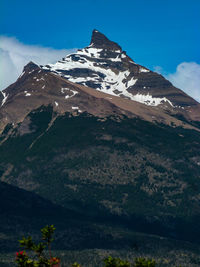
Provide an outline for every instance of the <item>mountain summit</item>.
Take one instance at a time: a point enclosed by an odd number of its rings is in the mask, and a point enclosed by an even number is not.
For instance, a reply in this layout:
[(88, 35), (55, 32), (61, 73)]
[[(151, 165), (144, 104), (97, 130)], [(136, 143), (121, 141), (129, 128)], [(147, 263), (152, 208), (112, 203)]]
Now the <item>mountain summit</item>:
[(109, 40), (105, 35), (98, 31), (99, 30), (94, 29), (92, 33), (92, 36), (90, 44), (91, 47), (100, 48), (108, 49), (112, 51), (119, 50), (121, 51), (122, 50), (120, 46), (118, 44), (114, 42)]

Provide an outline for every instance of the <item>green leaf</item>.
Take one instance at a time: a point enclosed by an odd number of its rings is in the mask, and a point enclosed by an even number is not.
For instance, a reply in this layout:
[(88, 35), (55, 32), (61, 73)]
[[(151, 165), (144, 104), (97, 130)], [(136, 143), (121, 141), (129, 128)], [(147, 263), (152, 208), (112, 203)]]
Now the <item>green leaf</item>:
[(20, 246), (21, 246), (27, 249), (32, 250), (35, 244), (34, 243), (32, 240), (32, 237), (30, 236), (26, 238), (24, 237), (23, 236), (22, 240), (19, 240)]
[(52, 237), (56, 228), (55, 229), (54, 225), (50, 225), (45, 226), (45, 227), (41, 229), (42, 237), (43, 241), (44, 240), (48, 243), (52, 242), (53, 240), (53, 238)]

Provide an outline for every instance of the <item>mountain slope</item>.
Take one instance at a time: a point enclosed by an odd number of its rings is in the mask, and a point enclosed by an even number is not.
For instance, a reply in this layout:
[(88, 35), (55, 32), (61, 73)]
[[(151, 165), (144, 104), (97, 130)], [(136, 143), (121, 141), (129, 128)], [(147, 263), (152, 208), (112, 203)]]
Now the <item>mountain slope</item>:
[[(31, 212), (30, 221), (27, 217), (27, 210), (19, 206), (15, 211), (16, 215), (7, 217), (1, 212), (2, 234), (6, 234), (4, 222), (6, 221), (6, 229), (13, 229), (10, 233), (13, 239), (8, 238), (5, 246), (5, 237), (2, 241), (1, 251), (5, 251), (9, 247), (14, 249), (20, 234), (29, 233), (35, 235), (37, 229), (48, 223), (56, 223), (58, 238), (55, 245), (57, 249), (74, 249), (97, 248), (117, 250), (124, 249), (133, 251), (132, 246), (139, 247), (140, 253), (144, 253), (145, 248), (147, 254), (155, 252), (163, 256), (165, 246), (177, 249), (177, 244), (185, 246), (183, 241), (191, 241), (186, 246), (192, 250), (199, 242), (199, 226), (200, 221), (199, 206), (199, 200), (200, 152), (200, 135), (197, 131), (180, 128), (174, 128), (161, 124), (154, 124), (134, 118), (123, 117), (121, 121), (108, 117), (103, 120), (93, 115), (87, 113), (58, 115), (48, 130), (48, 123), (54, 115), (53, 106), (43, 107), (29, 113), (25, 121), (28, 120), (31, 131), (19, 134), (24, 121), (15, 128), (11, 127), (9, 137), (0, 145), (0, 166), (1, 180), (5, 182), (35, 193), (53, 204), (47, 208), (42, 204), (36, 214)], [(13, 203), (28, 203), (31, 199), (27, 191), (27, 196), (22, 195), (19, 188), (19, 195)], [(13, 228), (13, 220), (21, 231), (16, 233)], [(4, 189), (7, 197), (14, 193), (6, 188)], [(5, 206), (7, 199), (1, 194), (4, 199), (1, 205)], [(197, 265), (188, 265), (189, 257), (184, 266), (199, 266)], [(15, 207), (9, 205), (7, 213)], [(35, 216), (40, 210), (43, 216)], [(167, 246), (165, 238), (171, 238)], [(27, 229), (27, 224), (32, 227)], [(64, 212), (63, 208), (70, 212)], [(159, 243), (159, 249), (155, 247)]]
[[(160, 124), (155, 125), (138, 119), (123, 117), (121, 121), (108, 117), (102, 121), (97, 117), (87, 113), (73, 116), (69, 113), (57, 117), (49, 129), (48, 123), (54, 115), (53, 108), (49, 106), (40, 108), (29, 113), (28, 118), (30, 131), (25, 133), (21, 132), (24, 122), (20, 123), (16, 128), (10, 130), (10, 135), (0, 146), (2, 180), (27, 190), (33, 191), (59, 205), (93, 217), (104, 218), (113, 214), (116, 215), (130, 225), (138, 220), (144, 221), (144, 227), (140, 230), (160, 234), (165, 234), (165, 227), (169, 228), (166, 235), (179, 238), (196, 240), (197, 234), (191, 232), (199, 230), (187, 225), (193, 224), (193, 219), (199, 221), (199, 179), (200, 171), (199, 162), (200, 134), (192, 130), (185, 130), (181, 128), (173, 128)], [(152, 223), (161, 227), (149, 228), (145, 226)], [(130, 228), (138, 227), (137, 223)], [(178, 222), (182, 224), (183, 230)]]
[[(152, 122), (157, 122), (175, 126), (180, 126), (191, 129), (193, 128), (198, 130), (198, 124), (193, 120), (194, 114), (191, 110), (173, 108), (169, 109), (163, 108), (163, 105), (153, 106), (143, 104), (133, 100), (112, 95), (95, 90), (92, 88), (75, 83), (73, 83), (51, 72), (45, 70), (31, 62), (24, 68), (23, 72), (16, 82), (3, 91), (4, 96), (0, 110), (0, 131), (2, 132), (6, 125), (12, 124), (14, 126), (23, 121), (30, 111), (38, 108), (43, 105), (47, 106), (51, 104), (56, 114), (64, 114), (65, 112), (69, 112), (73, 114), (81, 114), (82, 112), (86, 112), (102, 118), (112, 115), (119, 117), (125, 115), (129, 117), (137, 117)], [(195, 109), (199, 109), (199, 104), (197, 104)]]

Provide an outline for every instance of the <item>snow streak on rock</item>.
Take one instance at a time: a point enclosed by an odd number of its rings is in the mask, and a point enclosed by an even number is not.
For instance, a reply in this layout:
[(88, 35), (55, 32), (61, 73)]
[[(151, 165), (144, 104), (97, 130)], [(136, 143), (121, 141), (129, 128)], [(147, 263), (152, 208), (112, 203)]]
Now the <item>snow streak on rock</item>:
[(6, 92), (5, 94), (2, 90), (1, 92), (4, 98), (3, 99), (1, 105), (2, 107), (4, 105), (9, 95), (7, 94), (6, 96)]

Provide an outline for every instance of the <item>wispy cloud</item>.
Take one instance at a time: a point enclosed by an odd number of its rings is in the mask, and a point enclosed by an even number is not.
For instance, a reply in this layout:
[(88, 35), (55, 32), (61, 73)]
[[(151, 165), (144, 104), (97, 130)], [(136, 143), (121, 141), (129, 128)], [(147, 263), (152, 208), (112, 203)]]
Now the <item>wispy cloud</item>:
[(153, 68), (153, 72), (154, 71), (160, 74), (164, 75), (164, 71), (162, 67), (160, 66), (156, 66)]
[(15, 38), (11, 37), (0, 36), (0, 90), (5, 88), (16, 80), (22, 71), (24, 66), (30, 61), (32, 61), (38, 64), (42, 64), (53, 63), (70, 53), (76, 49), (69, 50), (61, 49), (63, 50), (58, 50), (50, 48), (33, 45), (27, 45), (20, 42)]
[(173, 85), (182, 90), (195, 99), (199, 102), (200, 102), (200, 65), (195, 62), (182, 62), (177, 66), (176, 71), (175, 73), (166, 73), (164, 69), (163, 68), (159, 66), (155, 66), (153, 70), (160, 74), (161, 74), (170, 81), (171, 81)]
[(176, 71), (175, 73), (169, 74), (165, 77), (168, 79), (177, 87), (181, 89), (194, 98), (198, 101), (200, 102), (200, 64), (198, 64), (194, 62), (183, 62), (177, 66)]

